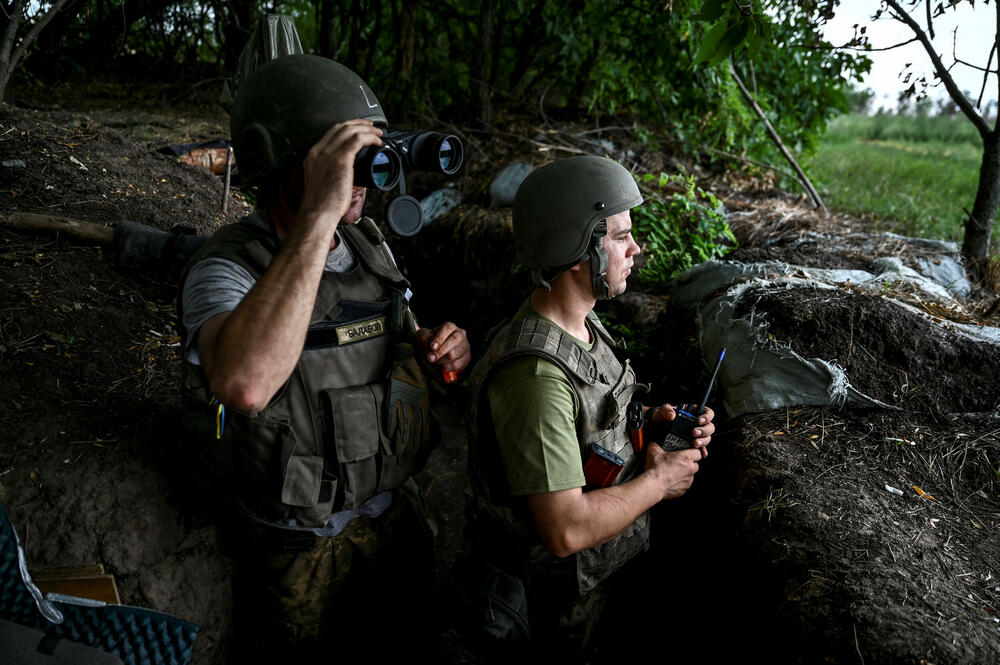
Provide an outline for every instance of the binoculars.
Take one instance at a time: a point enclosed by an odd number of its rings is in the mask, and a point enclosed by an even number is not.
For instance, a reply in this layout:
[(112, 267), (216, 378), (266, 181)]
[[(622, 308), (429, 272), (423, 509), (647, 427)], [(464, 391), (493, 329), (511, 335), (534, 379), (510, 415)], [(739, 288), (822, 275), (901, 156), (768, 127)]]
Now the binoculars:
[(393, 189), (399, 183), (404, 170), (417, 170), (447, 175), (455, 174), (462, 165), (464, 158), (462, 142), (455, 136), (436, 132), (416, 130), (397, 130), (384, 133), (381, 146), (368, 146), (359, 152), (355, 161), (354, 185), (386, 191)]
[(383, 133), (381, 146), (367, 146), (357, 154), (354, 169), (354, 185), (388, 191), (399, 185), (401, 193), (388, 203), (385, 213), (386, 221), (391, 229), (399, 235), (406, 237), (415, 235), (424, 225), (423, 211), (419, 201), (406, 193), (404, 169), (424, 171), (446, 175), (455, 174), (462, 165), (464, 158), (462, 143), (455, 135), (417, 130), (396, 130)]

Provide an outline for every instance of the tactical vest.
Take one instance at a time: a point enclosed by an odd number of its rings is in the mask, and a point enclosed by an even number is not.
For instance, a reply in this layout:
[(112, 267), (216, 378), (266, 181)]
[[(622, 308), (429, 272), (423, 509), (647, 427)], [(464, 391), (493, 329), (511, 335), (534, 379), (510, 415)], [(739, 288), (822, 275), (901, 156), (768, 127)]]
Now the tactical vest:
[(626, 427), (626, 409), (635, 392), (648, 390), (648, 386), (638, 383), (629, 362), (621, 363), (612, 351), (617, 345), (592, 311), (586, 320), (594, 342), (589, 353), (557, 326), (537, 318), (526, 318), (507, 323), (497, 331), (484, 357), (477, 363), (471, 375), (473, 436), (469, 448), (469, 465), (473, 494), (471, 502), (470, 527), (478, 546), (485, 548), (485, 556), (503, 569), (517, 568), (575, 576), (580, 594), (590, 591), (631, 558), (649, 547), (649, 516), (646, 512), (614, 539), (562, 559), (556, 557), (541, 543), (529, 508), (523, 497), (512, 497), (496, 440), (486, 387), (493, 370), (512, 358), (533, 355), (546, 359), (562, 369), (577, 394), (579, 409), (576, 425), (582, 459), (586, 461), (591, 444), (595, 443), (620, 456), (626, 463), (614, 484), (626, 482), (642, 472), (642, 460), (635, 456)]
[[(338, 230), (357, 260), (357, 265), (346, 273), (323, 272), (302, 353), (289, 379), (264, 409), (254, 415), (227, 406), (222, 412), (211, 394), (202, 368), (185, 360), (182, 379), (182, 406), (185, 428), (191, 434), (196, 466), (202, 478), (234, 496), (250, 514), (274, 522), (293, 517), (300, 526), (321, 527), (333, 512), (355, 508), (379, 492), (399, 487), (424, 464), (432, 442), (424, 436), (417, 445), (401, 450), (387, 426), (389, 372), (402, 355), (412, 363), (412, 347), (400, 340), (412, 340), (414, 322), (402, 294), (408, 283), (393, 262), (373, 221), (365, 217), (356, 224), (342, 224)], [(220, 230), (199, 250), (187, 267), (212, 256), (233, 260), (259, 279), (278, 250), (279, 242), (273, 231), (243, 220)]]

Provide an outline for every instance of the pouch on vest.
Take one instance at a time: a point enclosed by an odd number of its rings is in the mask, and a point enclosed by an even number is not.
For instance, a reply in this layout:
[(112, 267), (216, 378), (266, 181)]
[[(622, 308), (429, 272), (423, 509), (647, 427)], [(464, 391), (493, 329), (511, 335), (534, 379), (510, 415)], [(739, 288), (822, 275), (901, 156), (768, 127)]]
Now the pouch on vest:
[(289, 423), (257, 414), (250, 414), (233, 409), (226, 409), (225, 431), (222, 440), (210, 439), (205, 445), (230, 450), (234, 461), (234, 483), (241, 497), (252, 511), (265, 517), (280, 517), (262, 505), (256, 505), (255, 497), (266, 497), (293, 506), (312, 506), (320, 502), (323, 463), (321, 456), (297, 454), (297, 439)]
[(343, 498), (342, 508), (347, 509), (356, 507), (379, 491), (380, 465), (376, 458), (381, 449), (385, 447), (387, 438), (381, 426), (381, 416), (385, 401), (385, 388), (378, 384), (322, 390), (323, 401), (332, 425), (332, 441), (335, 452), (327, 451), (327, 455), (336, 458), (342, 475), (339, 482)]

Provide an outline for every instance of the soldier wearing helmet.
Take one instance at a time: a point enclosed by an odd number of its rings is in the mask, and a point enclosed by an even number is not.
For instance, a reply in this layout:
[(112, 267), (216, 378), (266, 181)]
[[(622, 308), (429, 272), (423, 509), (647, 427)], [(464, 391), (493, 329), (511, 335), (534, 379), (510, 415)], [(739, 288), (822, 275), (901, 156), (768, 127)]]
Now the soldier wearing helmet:
[[(641, 455), (635, 452), (626, 429), (625, 409), (647, 387), (638, 383), (628, 361), (621, 362), (615, 354), (615, 344), (592, 310), (597, 300), (622, 295), (639, 248), (632, 237), (630, 210), (643, 202), (631, 173), (610, 159), (584, 155), (548, 164), (531, 173), (518, 188), (513, 209), (513, 229), (518, 262), (530, 269), (535, 287), (514, 318), (499, 328), (472, 374), (473, 408), (469, 463), (473, 488), (469, 529), (481, 557), (489, 561), (491, 606), (508, 608), (507, 612), (494, 611), (484, 628), (493, 636), (533, 638), (532, 649), (547, 648), (566, 656), (586, 646), (606, 598), (607, 581), (614, 571), (649, 547), (649, 508), (663, 500), (679, 497), (689, 489), (714, 430), (710, 408), (699, 417), (692, 449), (672, 453), (650, 444)], [(591, 487), (584, 468), (597, 445), (622, 464), (613, 483)], [(645, 411), (645, 418), (659, 424), (674, 419), (675, 409), (667, 404)]]
[(408, 305), (409, 287), (374, 221), (362, 215), (366, 189), (353, 185), (355, 157), (365, 146), (379, 146), (386, 119), (379, 101), (365, 82), (337, 62), (311, 55), (288, 55), (263, 64), (246, 79), (235, 99), (231, 117), (235, 154), (245, 184), (259, 187), (256, 213), (217, 232), (191, 260), (182, 279), (181, 315), (186, 340), (181, 399), (197, 468), (214, 485), (223, 502), (237, 508), (228, 520), (238, 535), (235, 599), (238, 652), (280, 663), (325, 652), (347, 633), (357, 638), (378, 634), (386, 608), (401, 612), (418, 597), (410, 580), (422, 578), (419, 563), (433, 561), (429, 527), (414, 504), (412, 475), (422, 467), (436, 436), (429, 408), (428, 382), (446, 371), (461, 372), (471, 359), (465, 332), (450, 322), (432, 329), (418, 327)]

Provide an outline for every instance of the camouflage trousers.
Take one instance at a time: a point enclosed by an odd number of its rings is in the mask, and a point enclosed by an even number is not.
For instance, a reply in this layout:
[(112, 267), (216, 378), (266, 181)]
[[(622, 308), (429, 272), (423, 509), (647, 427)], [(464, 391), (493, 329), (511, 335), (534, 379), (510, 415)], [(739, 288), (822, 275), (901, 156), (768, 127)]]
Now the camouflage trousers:
[(609, 583), (602, 584), (584, 595), (579, 593), (575, 575), (541, 573), (536, 570), (529, 570), (527, 577), (529, 590), (529, 612), (534, 632), (534, 648), (567, 662), (576, 662), (592, 643), (595, 631), (609, 598)]
[(296, 662), (297, 658), (337, 655), (342, 657), (356, 649), (379, 647), (381, 653), (396, 646), (409, 649), (430, 636), (432, 618), (426, 609), (434, 571), (433, 536), (421, 498), (415, 491), (406, 488), (396, 491), (392, 505), (378, 518), (357, 517), (337, 537), (315, 538), (315, 545), (309, 551), (289, 552), (277, 529), (255, 524), (237, 556), (237, 570), (234, 582), (234, 639), (231, 662)]

